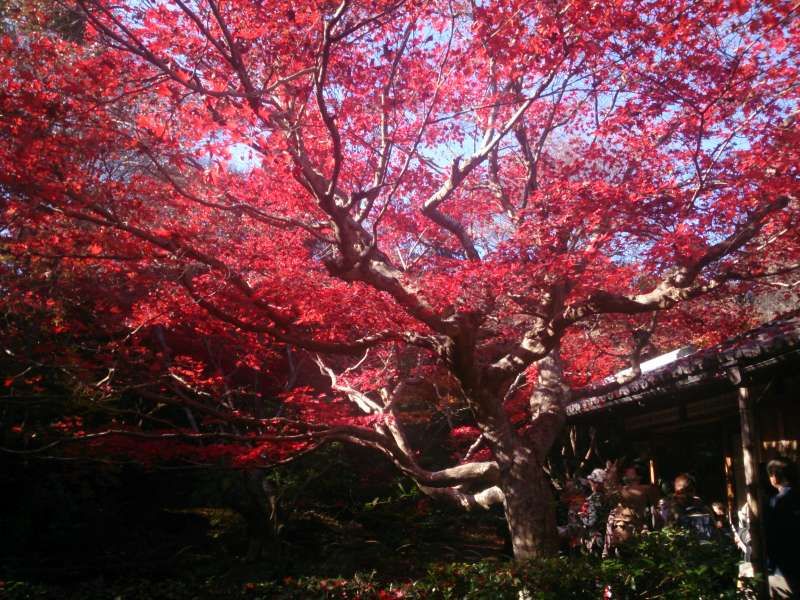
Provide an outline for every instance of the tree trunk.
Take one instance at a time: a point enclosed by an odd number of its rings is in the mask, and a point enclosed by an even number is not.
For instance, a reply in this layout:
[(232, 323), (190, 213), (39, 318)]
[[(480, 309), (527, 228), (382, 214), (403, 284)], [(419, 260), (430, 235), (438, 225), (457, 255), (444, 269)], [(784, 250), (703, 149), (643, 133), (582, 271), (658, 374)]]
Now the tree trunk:
[(242, 486), (230, 501), (233, 507), (245, 519), (248, 542), (246, 554), (244, 558), (245, 562), (252, 562), (264, 558), (268, 545), (273, 550), (277, 550), (278, 515), (277, 494), (263, 470), (245, 470), (242, 474)]
[(493, 394), (494, 390), (486, 389), (473, 396), (475, 413), (483, 436), (491, 448), (500, 470), (498, 485), (503, 494), (504, 507), (515, 561), (554, 555), (559, 548), (555, 500), (549, 479), (542, 468), (543, 461), (564, 425), (565, 417), (564, 405), (568, 390), (565, 384), (558, 348), (554, 347), (547, 356), (537, 362), (538, 375), (536, 385), (530, 397), (531, 421), (523, 435), (515, 431), (504, 408), (504, 401), (509, 392), (499, 396)]
[(505, 495), (505, 509), (515, 559), (520, 560), (556, 554), (559, 546), (558, 532), (556, 526), (556, 509), (555, 500), (549, 479), (543, 471), (542, 463), (565, 423), (564, 405), (567, 395), (558, 346), (548, 356), (537, 362), (538, 374), (537, 383), (530, 398), (531, 423), (526, 436), (529, 441), (515, 440), (510, 466), (502, 474), (501, 486)]
[(516, 452), (513, 463), (507, 471), (502, 475), (501, 486), (505, 495), (505, 513), (511, 538), (514, 559), (518, 561), (545, 556), (551, 556), (557, 552), (559, 545), (556, 521), (555, 500), (548, 480), (533, 452), (529, 449), (521, 449)]

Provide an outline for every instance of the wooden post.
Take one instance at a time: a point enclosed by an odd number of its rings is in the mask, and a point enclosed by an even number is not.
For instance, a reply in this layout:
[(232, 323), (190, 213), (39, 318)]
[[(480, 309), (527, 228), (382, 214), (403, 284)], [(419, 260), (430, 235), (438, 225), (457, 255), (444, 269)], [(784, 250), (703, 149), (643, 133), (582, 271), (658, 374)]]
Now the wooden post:
[(736, 523), (737, 512), (737, 508), (735, 500), (735, 489), (734, 456), (735, 448), (732, 442), (732, 436), (731, 431), (727, 428), (723, 428), (722, 435), (723, 463), (723, 470), (725, 485), (726, 511), (731, 524)]
[(726, 512), (731, 523), (735, 523), (735, 521), (737, 510), (735, 502), (735, 479), (733, 469), (733, 456), (726, 451), (723, 464), (726, 490)]
[(757, 589), (757, 599), (762, 600), (767, 600), (769, 596), (768, 579), (768, 574), (766, 566), (766, 545), (764, 527), (764, 500), (762, 490), (758, 480), (758, 466), (760, 439), (754, 410), (753, 401), (749, 388), (743, 384), (741, 373), (738, 367), (731, 370), (729, 374), (733, 383), (738, 385), (738, 405), (740, 417), (742, 444), (742, 452), (747, 500), (750, 524), (751, 548), (751, 561), (754, 576), (758, 577), (762, 580)]

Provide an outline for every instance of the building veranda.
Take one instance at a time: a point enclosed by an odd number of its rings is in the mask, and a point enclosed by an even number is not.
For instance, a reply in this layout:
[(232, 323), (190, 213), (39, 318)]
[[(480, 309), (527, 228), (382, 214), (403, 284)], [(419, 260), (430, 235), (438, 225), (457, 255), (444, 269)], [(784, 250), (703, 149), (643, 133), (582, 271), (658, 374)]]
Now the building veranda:
[(670, 482), (678, 474), (688, 472), (695, 476), (698, 494), (706, 500), (723, 502), (733, 524), (743, 504), (749, 505), (753, 543), (753, 568), (763, 573), (766, 549), (763, 534), (763, 518), (768, 490), (765, 464), (775, 457), (786, 457), (796, 464), (800, 453), (800, 406), (797, 401), (800, 387), (800, 311), (795, 311), (709, 348), (698, 350), (687, 348), (675, 353), (673, 361), (642, 375), (635, 381), (612, 392), (576, 401), (567, 406), (568, 421), (580, 431), (593, 430), (593, 437), (601, 448), (605, 445), (606, 453), (642, 459), (648, 464), (652, 483)]

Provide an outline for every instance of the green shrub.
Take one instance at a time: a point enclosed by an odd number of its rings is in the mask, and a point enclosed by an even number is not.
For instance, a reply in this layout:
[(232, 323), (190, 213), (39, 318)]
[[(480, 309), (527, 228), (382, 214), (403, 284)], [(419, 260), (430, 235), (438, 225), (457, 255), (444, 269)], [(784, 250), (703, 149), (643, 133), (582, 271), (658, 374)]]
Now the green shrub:
[(603, 561), (600, 565), (600, 579), (614, 591), (614, 599), (683, 598), (696, 600), (744, 597), (744, 592), (735, 588), (738, 572), (739, 554), (731, 543), (702, 541), (686, 531), (667, 529), (643, 536), (620, 557)]
[(408, 596), (449, 600), (518, 599), (522, 597), (538, 600), (569, 598), (577, 600), (602, 598), (604, 591), (610, 590), (615, 600), (662, 598), (699, 600), (745, 598), (745, 592), (736, 587), (739, 557), (732, 544), (704, 542), (684, 531), (666, 530), (645, 535), (618, 557), (601, 561), (590, 557), (564, 557), (534, 560), (515, 564), (488, 562), (444, 565), (433, 569), (426, 578), (411, 586)]
[(433, 598), (445, 600), (467, 599), (472, 600), (519, 600), (521, 591), (525, 591), (530, 600), (554, 600), (567, 598), (596, 600), (599, 596), (596, 565), (588, 559), (580, 557), (559, 557), (516, 563), (501, 563), (486, 561), (473, 564), (452, 564), (435, 568), (422, 580), (414, 583), (408, 590), (408, 598)]
[(520, 600), (603, 599), (604, 591), (611, 590), (613, 600), (642, 600), (659, 598), (697, 600), (745, 598), (744, 590), (737, 590), (738, 556), (731, 544), (701, 542), (685, 532), (667, 530), (645, 535), (618, 557), (605, 560), (585, 556), (557, 557), (516, 563), (486, 560), (475, 563), (454, 563), (435, 566), (419, 580), (387, 583), (374, 572), (343, 578), (303, 577), (269, 581), (238, 582), (224, 577), (206, 579), (202, 578), (162, 579), (132, 578), (105, 582), (97, 580), (63, 588), (8, 581), (0, 585), (0, 597), (16, 600), (34, 600), (54, 598), (142, 600), (155, 597), (176, 600), (207, 598), (254, 600), (401, 600)]

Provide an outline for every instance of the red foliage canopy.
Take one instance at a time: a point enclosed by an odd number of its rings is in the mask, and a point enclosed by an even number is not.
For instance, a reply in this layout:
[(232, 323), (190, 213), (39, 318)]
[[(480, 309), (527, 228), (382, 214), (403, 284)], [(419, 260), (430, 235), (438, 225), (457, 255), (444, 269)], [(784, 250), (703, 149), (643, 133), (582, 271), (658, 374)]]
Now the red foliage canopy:
[[(541, 497), (543, 490), (514, 491), (541, 461), (563, 423), (563, 405), (602, 378), (638, 360), (650, 342), (665, 349), (693, 338), (707, 341), (750, 323), (725, 300), (798, 268), (799, 7), (788, 0), (617, 0), (613, 2), (355, 0), (306, 2), (231, 0), (77, 0), (78, 35), (57, 35), (47, 26), (64, 13), (41, 3), (29, 6), (0, 41), (0, 206), (6, 312), (46, 311), (51, 335), (108, 332), (111, 356), (74, 358), (112, 371), (97, 387), (137, 389), (204, 415), (166, 429), (154, 419), (83, 434), (129, 441), (126, 453), (144, 447), (139, 440), (179, 439), (194, 458), (226, 455), (237, 464), (271, 462), (335, 439), (379, 449), (429, 492), (469, 505), (504, 501), (513, 532), (517, 500)], [(458, 465), (433, 471), (422, 468), (405, 432), (434, 412), (449, 414)], [(299, 390), (284, 357), (288, 347), (298, 360), (315, 361), (321, 374)], [(265, 386), (231, 376), (231, 372), (289, 374)], [(209, 343), (225, 356), (214, 367)]]

